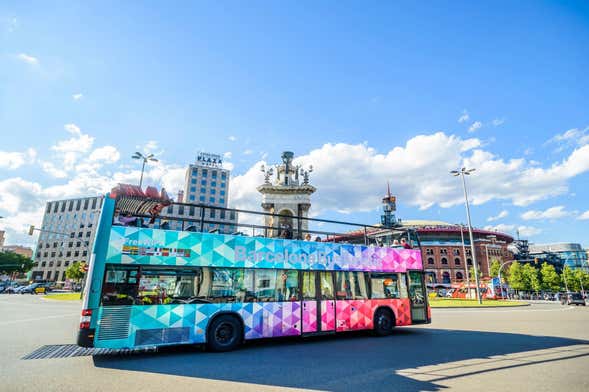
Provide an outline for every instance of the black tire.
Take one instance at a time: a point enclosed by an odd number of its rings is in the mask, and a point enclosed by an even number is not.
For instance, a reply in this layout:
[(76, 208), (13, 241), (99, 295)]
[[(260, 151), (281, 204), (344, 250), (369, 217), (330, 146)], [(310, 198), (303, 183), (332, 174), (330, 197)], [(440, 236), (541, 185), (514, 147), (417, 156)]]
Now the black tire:
[(235, 316), (227, 315), (222, 315), (215, 318), (209, 325), (207, 333), (207, 346), (210, 351), (219, 352), (229, 351), (234, 349), (241, 344), (243, 335), (243, 329), (241, 323)]
[(386, 336), (391, 335), (396, 324), (396, 320), (394, 314), (390, 309), (380, 308), (375, 312), (374, 319), (374, 333), (378, 336)]

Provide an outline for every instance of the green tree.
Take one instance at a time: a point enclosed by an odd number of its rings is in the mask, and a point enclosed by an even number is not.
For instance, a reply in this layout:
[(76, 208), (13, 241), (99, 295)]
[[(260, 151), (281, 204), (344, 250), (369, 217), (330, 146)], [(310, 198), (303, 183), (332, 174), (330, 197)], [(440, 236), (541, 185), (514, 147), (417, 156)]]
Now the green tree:
[(65, 273), (67, 278), (78, 282), (79, 281), (84, 277), (84, 273), (81, 269), (82, 265), (82, 263), (78, 261), (76, 262), (75, 262), (67, 268)]
[(33, 260), (25, 256), (11, 252), (0, 252), (0, 272), (9, 274), (14, 272), (18, 272), (23, 273), (28, 271), (33, 268), (34, 264), (35, 264)]
[(580, 283), (575, 277), (574, 272), (569, 266), (565, 266), (565, 267), (562, 274), (563, 285), (567, 284), (566, 285), (565, 289), (566, 287), (570, 291), (579, 291), (580, 289)]
[(539, 291), (541, 287), (541, 283), (539, 277), (538, 271), (535, 267), (530, 264), (525, 264), (522, 268), (522, 272), (524, 279), (526, 290)]
[(513, 290), (526, 290), (526, 284), (523, 272), (522, 265), (517, 262), (513, 262), (510, 266), (509, 270), (509, 274), (508, 283)]
[(541, 289), (551, 291), (556, 291), (560, 290), (561, 280), (553, 265), (551, 265), (546, 262), (544, 262), (541, 267), (540, 273), (541, 277)]
[(493, 260), (493, 261), (490, 266), (490, 276), (493, 277), (493, 278), (498, 276), (500, 266), (501, 266), (500, 262), (497, 260)]
[(575, 269), (573, 273), (573, 278), (578, 284), (579, 291), (584, 290), (586, 291), (588, 288), (587, 284), (589, 280), (589, 273), (588, 273), (581, 269)]

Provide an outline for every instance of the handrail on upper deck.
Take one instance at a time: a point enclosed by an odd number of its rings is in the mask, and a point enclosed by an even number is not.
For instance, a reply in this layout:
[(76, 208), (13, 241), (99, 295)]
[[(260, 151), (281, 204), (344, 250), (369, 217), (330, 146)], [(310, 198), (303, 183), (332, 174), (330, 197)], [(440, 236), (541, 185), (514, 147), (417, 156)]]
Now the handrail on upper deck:
[[(152, 220), (159, 220), (159, 227), (162, 220), (182, 222), (180, 230), (184, 231), (191, 226), (197, 228), (192, 224), (185, 228), (185, 222), (193, 222), (198, 221), (200, 228), (191, 231), (204, 232), (204, 224), (227, 225), (238, 228), (244, 227), (252, 230), (252, 236), (255, 236), (255, 229), (263, 230), (263, 237), (277, 238), (277, 236), (267, 234), (282, 230), (280, 227), (246, 223), (230, 222), (226, 220), (216, 220), (205, 219), (205, 209), (232, 212), (236, 214), (246, 214), (262, 216), (269, 216), (273, 218), (285, 218), (296, 220), (297, 228), (291, 228), (292, 234), (288, 239), (294, 239), (303, 240), (305, 234), (322, 235), (327, 237), (320, 241), (331, 242), (347, 242), (361, 237), (365, 245), (370, 245), (370, 238), (374, 239), (374, 243), (382, 246), (383, 241), (376, 239), (375, 231), (378, 231), (378, 237), (382, 237), (386, 232), (403, 238), (403, 234), (410, 240), (416, 240), (419, 248), (421, 243), (415, 229), (398, 226), (388, 228), (380, 226), (318, 218), (314, 218), (240, 209), (209, 205), (202, 203), (169, 202), (164, 206), (169, 208), (175, 205), (191, 208), (200, 208), (200, 215), (194, 218), (181, 216), (168, 216), (165, 211), (159, 213), (154, 219), (154, 215), (130, 211), (119, 211), (119, 213), (130, 213), (137, 218), (147, 218)], [(302, 221), (333, 224), (362, 228), (361, 230), (351, 231), (344, 233), (339, 233), (332, 231), (302, 229)], [(162, 200), (135, 196), (117, 195), (115, 211), (119, 210), (120, 202), (131, 201), (142, 204), (141, 210), (145, 212), (150, 201), (155, 205)], [(235, 229), (233, 234), (244, 234)], [(113, 215), (113, 224), (116, 217)], [(293, 238), (295, 232), (297, 238)]]

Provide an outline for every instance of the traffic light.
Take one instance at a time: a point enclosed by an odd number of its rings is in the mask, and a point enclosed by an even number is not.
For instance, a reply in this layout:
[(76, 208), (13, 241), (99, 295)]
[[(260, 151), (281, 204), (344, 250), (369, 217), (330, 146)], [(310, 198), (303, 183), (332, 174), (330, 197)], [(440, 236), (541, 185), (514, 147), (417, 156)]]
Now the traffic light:
[(34, 232), (35, 228), (35, 226), (34, 225), (30, 225), (28, 233), (29, 236), (32, 236)]

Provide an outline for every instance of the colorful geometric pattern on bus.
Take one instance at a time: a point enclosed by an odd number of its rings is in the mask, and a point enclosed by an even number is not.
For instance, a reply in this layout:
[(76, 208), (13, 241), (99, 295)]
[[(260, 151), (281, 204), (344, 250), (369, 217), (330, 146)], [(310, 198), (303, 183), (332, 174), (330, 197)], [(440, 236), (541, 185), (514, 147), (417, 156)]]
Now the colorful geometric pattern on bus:
[(410, 305), (408, 299), (377, 299), (375, 300), (337, 300), (336, 307), (337, 331), (342, 331), (368, 329), (372, 329), (374, 325), (373, 317), (376, 310), (379, 306), (385, 306), (391, 308), (395, 314), (396, 322), (398, 326), (411, 324)]
[(196, 316), (196, 331), (202, 331), (201, 339), (204, 341), (204, 334), (206, 330), (208, 322), (216, 313), (224, 311), (235, 312), (241, 316), (244, 322), (245, 331), (244, 331), (246, 339), (251, 339), (272, 337), (301, 335), (301, 311), (299, 302), (281, 302), (279, 303), (244, 303), (222, 304), (207, 304), (197, 305)]
[(196, 266), (215, 265), (221, 267), (271, 268), (329, 270), (364, 270), (373, 271), (404, 272), (410, 269), (422, 269), (421, 255), (419, 249), (403, 249), (334, 243), (316, 242), (257, 237), (238, 236), (219, 234), (153, 229), (119, 226), (112, 226), (106, 259), (108, 263)]
[(334, 331), (336, 327), (336, 322), (335, 311), (334, 306), (335, 308), (335, 301), (331, 300), (327, 301), (321, 301), (321, 331)]
[(317, 301), (313, 300), (311, 301), (303, 301), (302, 317), (303, 331), (304, 333), (317, 332)]
[[(132, 306), (130, 319), (128, 336), (113, 340), (95, 340), (95, 348), (123, 348), (136, 346), (137, 331), (173, 328), (187, 328), (190, 332), (187, 339), (181, 343), (204, 343), (208, 323), (214, 315), (220, 312), (234, 312), (240, 315), (244, 321), (245, 339), (253, 339), (286, 336), (297, 336), (304, 332), (317, 332), (317, 314), (316, 301), (306, 301), (303, 313), (299, 302), (261, 303), (194, 304), (154, 305)], [(374, 312), (378, 306), (390, 306), (390, 300), (338, 300), (333, 310), (334, 301), (322, 301), (321, 323), (321, 331), (335, 331), (337, 318), (337, 331), (372, 329)], [(411, 325), (409, 299), (394, 299), (392, 309), (396, 315), (396, 325)], [(97, 336), (99, 336), (101, 326), (98, 325)]]

